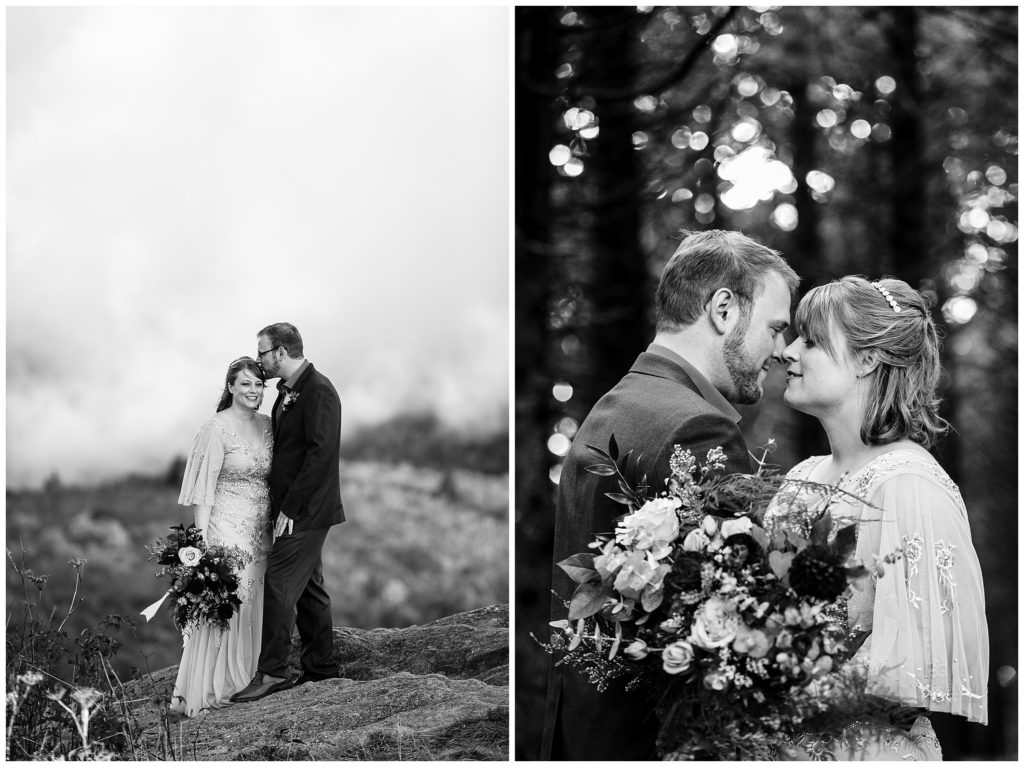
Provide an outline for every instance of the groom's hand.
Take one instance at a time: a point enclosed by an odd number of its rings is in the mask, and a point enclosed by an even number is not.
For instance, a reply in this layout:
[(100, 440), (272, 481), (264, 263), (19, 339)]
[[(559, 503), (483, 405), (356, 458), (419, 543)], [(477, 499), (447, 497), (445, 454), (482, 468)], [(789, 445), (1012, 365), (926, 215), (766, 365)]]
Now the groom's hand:
[(281, 512), (276, 521), (273, 533), (275, 542), (279, 537), (293, 533), (292, 532), (294, 521)]

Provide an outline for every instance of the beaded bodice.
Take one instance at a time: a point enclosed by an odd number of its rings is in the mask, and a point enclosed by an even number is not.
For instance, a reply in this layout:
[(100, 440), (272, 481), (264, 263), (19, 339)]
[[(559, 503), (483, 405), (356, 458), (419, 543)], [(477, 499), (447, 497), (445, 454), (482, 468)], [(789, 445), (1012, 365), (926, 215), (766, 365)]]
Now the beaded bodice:
[(235, 546), (241, 549), (255, 561), (264, 561), (271, 548), (269, 532), (270, 504), (268, 479), (272, 457), (272, 438), (268, 418), (264, 426), (259, 444), (255, 446), (248, 443), (218, 419), (213, 417), (209, 422), (223, 446), (223, 459), (217, 479), (214, 502), (209, 525), (209, 543)]

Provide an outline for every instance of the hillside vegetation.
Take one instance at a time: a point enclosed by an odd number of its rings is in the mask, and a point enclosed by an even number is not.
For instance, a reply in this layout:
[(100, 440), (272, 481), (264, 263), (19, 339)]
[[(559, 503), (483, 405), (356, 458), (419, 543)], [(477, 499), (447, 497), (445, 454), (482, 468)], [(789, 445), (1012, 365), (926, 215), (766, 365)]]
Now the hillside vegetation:
[[(508, 476), (482, 474), (458, 469), (443, 471), (402, 464), (342, 462), (342, 494), (348, 521), (332, 529), (324, 548), (324, 572), (335, 625), (367, 628), (404, 626), (427, 622), (458, 612), (508, 601)], [(8, 491), (6, 524), (8, 552), (7, 605), (9, 631), (17, 627), (21, 604), (38, 601), (40, 614), (67, 609), (74, 597), (76, 607), (63, 628), (72, 638), (111, 614), (132, 616), (159, 597), (166, 585), (154, 577), (158, 569), (148, 558), (147, 546), (166, 534), (169, 526), (190, 519), (190, 510), (177, 505), (178, 483), (146, 478), (133, 478), (95, 488), (50, 487), (42, 491)], [(150, 623), (121, 629), (122, 648), (114, 664), (119, 673), (170, 666), (178, 661), (181, 640), (164, 610)], [(24, 586), (14, 567), (48, 579), (42, 584)], [(76, 576), (80, 571), (83, 580), (75, 597)], [(78, 570), (68, 563), (86, 561)]]

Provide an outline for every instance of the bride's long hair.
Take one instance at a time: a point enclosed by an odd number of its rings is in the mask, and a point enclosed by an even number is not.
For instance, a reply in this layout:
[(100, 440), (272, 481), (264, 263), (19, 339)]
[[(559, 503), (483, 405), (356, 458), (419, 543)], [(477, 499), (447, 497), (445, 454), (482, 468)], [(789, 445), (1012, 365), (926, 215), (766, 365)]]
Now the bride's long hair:
[(228, 389), (235, 381), (241, 371), (246, 370), (261, 380), (265, 382), (266, 378), (263, 369), (257, 361), (250, 357), (242, 357), (233, 361), (229, 366), (225, 379), (224, 387), (217, 406), (216, 412), (220, 412), (231, 407), (234, 397)]
[(861, 439), (867, 444), (882, 444), (909, 439), (927, 448), (932, 446), (937, 438), (949, 430), (949, 423), (937, 413), (941, 401), (937, 393), (941, 369), (940, 355), (941, 343), (928, 300), (902, 280), (885, 278), (873, 283), (860, 276), (848, 276), (808, 291), (796, 309), (795, 326), (801, 335), (817, 344), (834, 357), (838, 355), (831, 342), (830, 327), (838, 327), (846, 336), (853, 356), (869, 350), (875, 354), (879, 363), (872, 378), (867, 407), (860, 432)]

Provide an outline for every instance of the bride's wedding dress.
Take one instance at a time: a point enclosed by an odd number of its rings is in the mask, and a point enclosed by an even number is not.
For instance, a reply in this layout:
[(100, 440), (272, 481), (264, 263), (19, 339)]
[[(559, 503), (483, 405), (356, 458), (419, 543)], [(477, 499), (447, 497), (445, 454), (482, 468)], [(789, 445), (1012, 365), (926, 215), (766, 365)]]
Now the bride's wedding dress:
[(272, 439), (269, 417), (258, 414), (264, 426), (259, 446), (249, 445), (215, 416), (203, 424), (188, 458), (182, 487), (178, 503), (184, 505), (213, 505), (206, 535), (208, 545), (234, 546), (241, 550), (249, 561), (239, 576), (239, 596), (242, 603), (224, 633), (209, 624), (190, 629), (184, 636), (184, 646), (170, 709), (194, 717), (204, 709), (227, 704), (231, 695), (247, 686), (255, 673), (260, 651), (263, 610), (264, 575), (272, 542), (269, 530), (270, 507), (268, 481), (272, 454)]
[[(875, 559), (901, 550), (902, 556), (849, 597), (848, 629), (855, 634), (869, 634), (852, 661), (866, 666), (869, 693), (925, 711), (948, 712), (987, 724), (987, 691), (989, 648), (980, 563), (972, 545), (966, 510), (957, 486), (930, 455), (919, 449), (896, 449), (878, 456), (838, 484), (842, 489), (871, 504), (836, 497), (833, 504), (834, 530), (853, 521), (858, 526), (855, 559), (870, 568)], [(801, 744), (811, 756), (857, 761), (892, 760), (941, 760), (941, 750), (927, 717), (919, 716), (911, 729), (851, 727), (832, 743), (806, 738)], [(800, 522), (786, 517), (787, 503), (774, 501), (765, 514), (765, 526), (770, 534)], [(814, 480), (813, 471), (826, 456), (807, 458), (788, 473), (787, 479)], [(785, 492), (800, 492), (791, 485)]]

